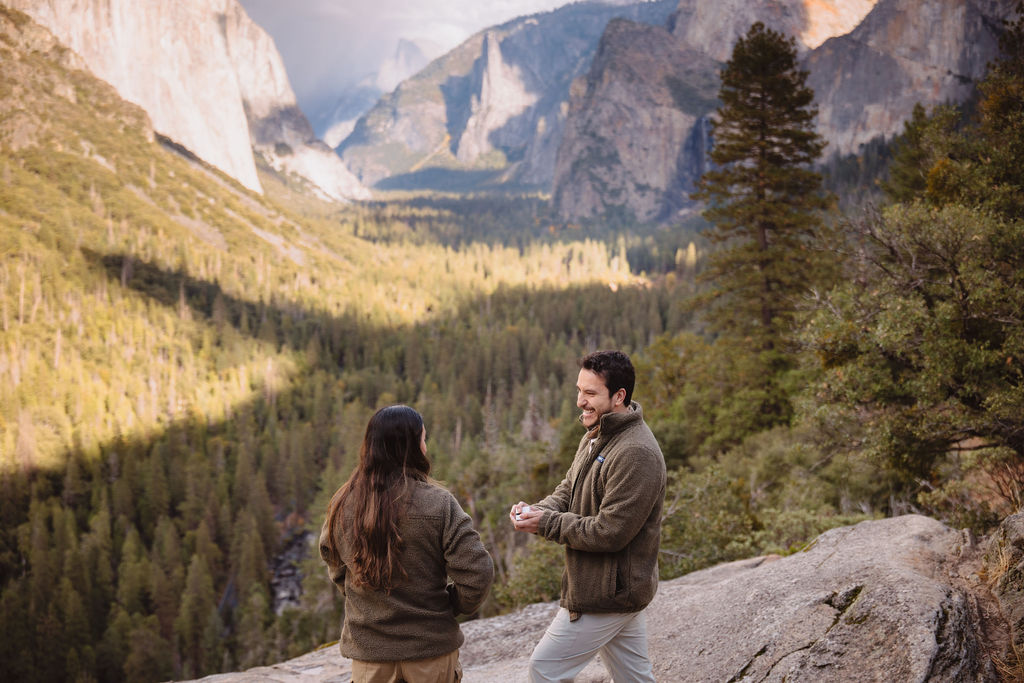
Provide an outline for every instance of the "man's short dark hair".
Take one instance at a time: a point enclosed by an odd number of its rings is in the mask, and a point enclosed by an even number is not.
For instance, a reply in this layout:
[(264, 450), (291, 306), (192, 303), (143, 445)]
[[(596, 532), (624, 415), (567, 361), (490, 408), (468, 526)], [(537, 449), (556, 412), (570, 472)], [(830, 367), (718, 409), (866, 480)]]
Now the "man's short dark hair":
[(630, 404), (635, 382), (635, 370), (628, 355), (618, 350), (594, 351), (580, 359), (579, 364), (582, 369), (588, 370), (602, 377), (609, 392), (609, 396), (613, 395), (620, 389), (625, 389), (625, 406)]

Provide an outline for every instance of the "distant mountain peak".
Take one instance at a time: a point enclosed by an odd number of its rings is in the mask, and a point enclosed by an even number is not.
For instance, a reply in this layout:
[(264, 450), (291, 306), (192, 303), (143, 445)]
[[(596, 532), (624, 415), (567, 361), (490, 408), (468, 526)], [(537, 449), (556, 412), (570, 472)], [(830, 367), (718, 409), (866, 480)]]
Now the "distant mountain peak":
[(473, 163), (481, 156), (495, 149), (490, 136), (535, 104), (539, 98), (539, 94), (530, 88), (522, 67), (507, 62), (503, 57), (499, 37), (492, 31), (488, 31), (484, 36), (478, 67), (475, 71), (469, 118), (456, 146), (456, 157), (462, 163)]
[[(382, 63), (374, 79), (376, 87), (382, 92), (388, 92), (394, 89), (400, 82), (413, 75), (429, 63), (430, 58), (419, 40), (415, 41), (405, 38), (399, 38), (392, 57)], [(441, 52), (437, 46), (432, 46), (431, 55), (435, 56)]]
[[(899, 134), (915, 103), (959, 102), (968, 98), (995, 52), (999, 19), (1009, 16), (1016, 0), (771, 0), (755, 3), (744, 0), (681, 0), (668, 25), (680, 49), (688, 49), (716, 64), (684, 70), (701, 64), (699, 57), (672, 57), (661, 36), (617, 38), (610, 25), (603, 40), (617, 42), (606, 60), (594, 59), (585, 87), (575, 90), (560, 146), (552, 192), (557, 209), (564, 219), (573, 220), (624, 210), (643, 220), (672, 221), (696, 206), (688, 197), (707, 160), (707, 117), (714, 112), (720, 64), (729, 59), (735, 42), (756, 21), (797, 39), (798, 50), (818, 107), (817, 130), (829, 143), (825, 154), (849, 154), (873, 139)], [(672, 122), (680, 116), (664, 103), (673, 98), (690, 117), (687, 136)], [(654, 154), (649, 147), (652, 138), (676, 154)]]

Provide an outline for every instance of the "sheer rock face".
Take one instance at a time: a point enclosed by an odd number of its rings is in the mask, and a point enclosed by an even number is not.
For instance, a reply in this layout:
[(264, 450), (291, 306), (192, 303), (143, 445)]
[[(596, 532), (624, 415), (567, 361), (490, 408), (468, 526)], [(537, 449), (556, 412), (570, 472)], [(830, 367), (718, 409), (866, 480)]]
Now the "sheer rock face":
[(804, 58), (803, 67), (809, 71), (808, 85), (814, 89), (819, 109), (818, 130), (830, 143), (827, 153), (849, 154), (857, 151), (859, 146), (879, 136), (890, 137), (900, 133), (918, 101), (927, 107), (946, 102), (962, 102), (968, 99), (985, 73), (986, 64), (997, 56), (1001, 20), (1011, 15), (1016, 0), (882, 0), (853, 32), (826, 42)]
[[(270, 37), (249, 18), (236, 0), (177, 0), (173, 2), (135, 2), (131, 0), (8, 0), (9, 5), (22, 11), (54, 33), (60, 41), (80, 55), (93, 73), (112, 84), (121, 96), (147, 110), (156, 131), (182, 145), (250, 189), (261, 191), (252, 148), (266, 154), (271, 164), (304, 175), (326, 195), (338, 198), (366, 192), (322, 144), (316, 146), (310, 126), (297, 106), (280, 57)], [(292, 154), (279, 155), (279, 142), (290, 147)]]
[(756, 20), (797, 39), (797, 49), (804, 52), (829, 37), (850, 31), (859, 23), (877, 0), (789, 0), (752, 3), (744, 0), (681, 0), (664, 30), (636, 25), (628, 30), (622, 23), (610, 24), (602, 40), (602, 50), (591, 65), (583, 83), (574, 86), (554, 177), (553, 200), (562, 218), (573, 220), (624, 209), (641, 221), (668, 221), (693, 205), (688, 195), (707, 166), (707, 151), (710, 146), (709, 117), (716, 107), (720, 67), (730, 56), (734, 43)]
[[(531, 90), (528, 75), (520, 68), (505, 61), (500, 48), (500, 41), (492, 31), (484, 35), (481, 55), (475, 66), (473, 94), (470, 99), (470, 114), (456, 147), (458, 160), (465, 163), (471, 163), (495, 147), (489, 139), (490, 134), (500, 131), (513, 119), (522, 114), (537, 102), (539, 96)], [(514, 131), (521, 135), (528, 131)]]
[(568, 219), (602, 213), (610, 206), (622, 206), (642, 220), (658, 220), (677, 210), (706, 167), (707, 120), (704, 115), (714, 107), (718, 87), (716, 63), (701, 52), (686, 48), (664, 28), (615, 19), (608, 25), (587, 76), (576, 81), (572, 86), (567, 125), (557, 155), (554, 176), (554, 202)]
[(744, 35), (755, 21), (761, 21), (767, 26), (796, 39), (798, 50), (813, 49), (830, 37), (846, 34), (857, 26), (878, 0), (771, 0), (756, 2), (745, 0), (717, 0), (713, 3), (699, 0), (680, 0), (678, 7), (670, 21), (670, 27), (674, 35), (687, 46), (700, 51), (720, 62), (728, 61), (737, 39)]
[[(974, 543), (971, 536), (923, 516), (910, 515), (834, 529), (822, 535), (805, 550), (784, 558), (769, 556), (721, 565), (661, 583), (658, 593), (646, 612), (649, 648), (657, 681), (779, 681), (817, 683), (856, 681), (994, 682), (999, 678), (988, 652), (994, 643), (983, 634), (1005, 628), (991, 594), (979, 579), (983, 547)], [(463, 623), (466, 640), (460, 651), (467, 683), (511, 683), (525, 680), (530, 655), (558, 606), (544, 602), (507, 615)], [(349, 680), (350, 664), (332, 647), (278, 665), (209, 677), (210, 683)], [(593, 682), (610, 680), (600, 661), (593, 661), (575, 680)], [(1021, 554), (1023, 521), (1010, 544)]]
[[(862, 144), (879, 137), (889, 138), (899, 133), (917, 101), (929, 106), (946, 101), (961, 102), (969, 97), (984, 74), (986, 63), (996, 56), (1001, 20), (1011, 15), (1015, 0), (876, 0), (850, 2), (807, 0), (775, 0), (764, 2), (682, 0), (667, 26), (681, 45), (721, 64), (729, 58), (736, 39), (745, 33), (755, 20), (795, 38), (802, 68), (809, 71), (808, 85), (814, 90), (819, 111), (817, 129), (827, 142), (826, 155), (855, 153)], [(654, 210), (647, 206), (651, 188), (634, 183), (626, 169), (639, 161), (606, 156), (603, 169), (584, 164), (584, 174), (571, 173), (576, 137), (595, 139), (609, 134), (587, 110), (598, 99), (592, 97), (589, 102), (572, 102), (553, 190), (561, 217), (575, 220), (624, 207), (642, 219), (654, 217), (664, 220), (678, 215), (679, 207), (693, 207), (684, 191), (686, 179), (656, 187), (663, 200)], [(616, 52), (615, 60), (595, 61), (586, 77), (588, 86), (631, 71), (630, 63), (648, 60), (646, 43), (638, 43), (631, 49)], [(651, 78), (641, 81), (625, 81), (619, 88), (636, 89), (638, 97), (622, 96), (623, 104), (634, 99), (637, 105), (621, 114), (639, 121), (648, 115), (642, 94)], [(588, 196), (588, 176), (596, 174), (616, 181), (607, 185), (603, 202), (577, 201), (576, 195)], [(646, 130), (636, 125), (629, 133), (638, 139), (659, 134), (657, 127)], [(652, 175), (670, 178), (672, 161), (652, 159), (663, 167)], [(681, 167), (700, 167), (697, 159), (683, 159)], [(668, 71), (673, 65), (665, 64), (655, 68)], [(715, 107), (710, 106), (700, 114), (710, 115)]]
[(675, 7), (671, 0), (653, 2), (615, 6), (596, 3), (575, 3), (551, 12), (523, 17), (478, 33), (398, 86), (358, 121), (353, 131), (337, 149), (348, 166), (365, 184), (372, 185), (383, 179), (437, 167), (461, 171), (491, 170), (504, 182), (549, 186), (568, 104), (569, 88), (573, 79), (586, 71), (606, 24), (614, 16), (661, 24)]

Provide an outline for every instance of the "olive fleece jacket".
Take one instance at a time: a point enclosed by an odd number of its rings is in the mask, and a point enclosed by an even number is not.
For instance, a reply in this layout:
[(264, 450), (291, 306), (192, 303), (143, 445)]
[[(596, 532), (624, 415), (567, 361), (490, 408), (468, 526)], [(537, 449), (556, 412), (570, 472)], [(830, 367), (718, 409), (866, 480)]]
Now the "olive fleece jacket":
[(327, 561), (326, 542), (327, 526), (325, 522), (320, 539), (320, 555), (328, 565), (329, 576), (345, 597), (345, 614), (340, 643), (341, 655), (352, 659), (370, 662), (410, 660), (437, 657), (459, 648), (465, 640), (455, 615), (473, 613), (480, 607), (493, 581), (493, 563), (469, 517), (450, 493), (437, 483), (411, 480), (409, 484), (410, 502), (400, 526), (402, 545), (400, 562), (407, 575), (388, 592), (355, 586), (346, 566), (352, 558), (340, 530), (336, 530), (335, 547), (340, 549), (342, 563), (335, 565)]
[(633, 401), (627, 411), (607, 413), (601, 417), (598, 427), (584, 436), (566, 476), (551, 494), (536, 504), (545, 511), (539, 522), (539, 536), (566, 545), (566, 563), (562, 579), (561, 606), (572, 612), (586, 613), (635, 612), (647, 606), (655, 595), (658, 585), (658, 554), (660, 543), (661, 517), (666, 485), (666, 465), (659, 445), (643, 418), (641, 406)]

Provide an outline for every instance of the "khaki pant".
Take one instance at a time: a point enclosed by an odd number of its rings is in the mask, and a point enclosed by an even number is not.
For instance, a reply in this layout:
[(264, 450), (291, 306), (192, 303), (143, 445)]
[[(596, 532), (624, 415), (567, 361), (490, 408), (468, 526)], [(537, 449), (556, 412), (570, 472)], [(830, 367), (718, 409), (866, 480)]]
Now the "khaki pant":
[(645, 612), (614, 614), (583, 614), (577, 621), (570, 621), (569, 611), (561, 607), (543, 637), (536, 647), (530, 660), (529, 679), (532, 683), (570, 683), (595, 655), (599, 654), (615, 683), (655, 683), (648, 654)]
[(389, 662), (365, 662), (356, 660), (352, 660), (352, 683), (457, 683), (462, 680), (462, 669), (459, 660), (459, 650), (457, 649), (450, 653), (437, 657), (424, 659)]

